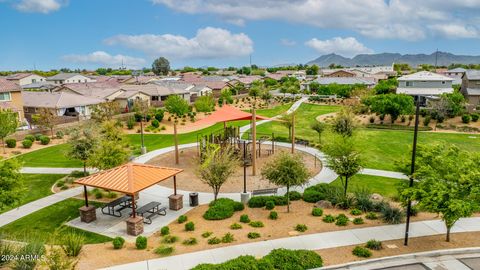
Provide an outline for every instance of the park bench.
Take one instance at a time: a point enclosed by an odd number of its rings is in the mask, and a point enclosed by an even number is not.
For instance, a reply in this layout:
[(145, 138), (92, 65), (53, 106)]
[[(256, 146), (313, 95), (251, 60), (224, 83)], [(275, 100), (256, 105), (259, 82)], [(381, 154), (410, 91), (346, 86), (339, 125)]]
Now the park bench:
[(259, 195), (271, 194), (275, 194), (276, 196), (278, 189), (279, 188), (269, 188), (267, 189), (263, 189), (253, 190), (252, 192), (252, 196)]
[[(101, 208), (102, 213), (106, 215), (109, 215), (117, 217), (121, 217), (123, 215), (120, 211), (126, 208), (131, 208), (131, 206), (132, 200), (130, 196), (124, 196), (122, 197), (117, 199), (107, 204)], [(116, 206), (120, 206), (119, 208), (115, 209)]]
[(160, 207), (161, 203), (159, 202), (151, 202), (141, 207), (136, 210), (136, 213), (144, 218), (144, 223), (148, 224), (152, 224), (152, 222), (151, 218), (156, 215), (160, 215), (165, 216), (166, 214), (166, 207)]

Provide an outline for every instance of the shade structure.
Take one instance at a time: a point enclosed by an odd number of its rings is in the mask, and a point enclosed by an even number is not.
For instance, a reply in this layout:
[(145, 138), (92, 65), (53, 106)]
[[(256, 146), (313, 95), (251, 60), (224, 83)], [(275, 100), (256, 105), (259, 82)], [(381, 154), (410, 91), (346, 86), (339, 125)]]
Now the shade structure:
[[(252, 120), (253, 116), (251, 113), (245, 112), (231, 106), (225, 105), (219, 109), (215, 111), (210, 115), (190, 125), (193, 126), (203, 126), (212, 125), (221, 122), (225, 122), (243, 120)], [(265, 120), (269, 119), (269, 118), (256, 115), (256, 120)]]
[(133, 196), (135, 194), (147, 188), (178, 174), (183, 171), (182, 169), (162, 167), (135, 163), (128, 163), (123, 165), (107, 170), (76, 180), (74, 183), (118, 192)]

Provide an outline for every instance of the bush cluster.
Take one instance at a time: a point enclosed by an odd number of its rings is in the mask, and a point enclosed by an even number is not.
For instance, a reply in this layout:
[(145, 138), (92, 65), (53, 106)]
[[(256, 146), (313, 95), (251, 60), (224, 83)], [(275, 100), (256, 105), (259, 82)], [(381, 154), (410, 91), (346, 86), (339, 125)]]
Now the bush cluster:
[(180, 224), (186, 222), (188, 218), (186, 218), (188, 217), (184, 215), (180, 215), (177, 220), (178, 223)]
[(168, 226), (165, 226), (161, 228), (160, 232), (162, 236), (164, 236), (169, 235), (170, 231)]
[(312, 215), (315, 216), (322, 216), (323, 214), (323, 209), (316, 207), (315, 206), (312, 210)]
[(164, 256), (166, 256), (172, 254), (174, 251), (175, 250), (173, 246), (161, 245), (161, 246), (155, 249), (154, 252), (159, 255)]
[(235, 211), (240, 211), (244, 209), (244, 205), (240, 202), (235, 201), (231, 199), (225, 198), (221, 198), (214, 201), (212, 201), (209, 205), (209, 209), (204, 213), (203, 217), (208, 220), (222, 220), (231, 217)]
[(289, 194), (289, 199), (292, 201), (296, 201), (302, 199), (302, 194), (300, 192), (296, 191), (291, 191), (287, 194)]
[(202, 237), (205, 238), (211, 237), (210, 236), (214, 233), (212, 232), (209, 231), (202, 233)]
[(295, 230), (299, 232), (304, 232), (308, 230), (308, 227), (304, 224), (298, 224), (295, 226)]
[(335, 225), (340, 226), (347, 226), (349, 222), (349, 220), (347, 216), (343, 214), (339, 214), (335, 219), (336, 220)]
[(15, 148), (16, 146), (16, 140), (14, 139), (9, 139), (5, 140), (5, 143), (8, 148)]
[(143, 236), (139, 236), (136, 238), (136, 242), (135, 244), (137, 249), (146, 249), (147, 247), (147, 238)]
[(114, 250), (115, 249), (120, 249), (124, 246), (125, 240), (121, 237), (115, 237), (112, 242)]
[(250, 223), (250, 220), (248, 215), (246, 214), (244, 214), (240, 216), (240, 222), (245, 223)]
[(229, 233), (227, 233), (222, 237), (221, 241), (222, 239), (222, 243), (230, 243), (234, 241), (235, 241), (233, 234)]
[(40, 139), (41, 144), (44, 145), (48, 145), (50, 141), (50, 137), (46, 136), (41, 136)]
[(259, 221), (251, 221), (249, 224), (250, 226), (255, 228), (264, 227), (264, 226), (263, 222)]
[(357, 216), (362, 214), (362, 211), (358, 209), (352, 209), (350, 212), (350, 214)]
[(190, 221), (191, 222), (186, 223), (185, 226), (185, 230), (188, 231), (194, 231), (195, 229), (195, 225), (194, 223)]
[(273, 201), (267, 201), (265, 204), (265, 209), (267, 210), (271, 210), (275, 208), (275, 202)]
[(242, 229), (242, 225), (241, 225), (237, 223), (234, 223), (230, 225), (230, 229), (235, 230)]
[(375, 250), (380, 250), (382, 249), (382, 245), (381, 241), (378, 241), (374, 239), (369, 240), (366, 244), (366, 246), (368, 249)]
[(177, 236), (169, 235), (165, 236), (164, 236), (162, 240), (162, 243), (171, 244), (172, 244), (178, 241), (180, 239)]
[(361, 257), (366, 258), (371, 257), (372, 253), (371, 251), (366, 248), (359, 246), (357, 246), (353, 249), (352, 254), (358, 257)]
[(29, 140), (33, 142), (36, 140), (34, 135), (26, 135), (24, 139), (25, 140)]
[(251, 208), (260, 208), (265, 207), (267, 202), (269, 201), (273, 201), (275, 206), (287, 205), (287, 201), (286, 197), (282, 196), (255, 196), (257, 197), (252, 197), (248, 202), (248, 206)]
[(22, 146), (27, 149), (31, 148), (31, 147), (33, 143), (33, 141), (25, 139), (25, 140), (22, 141)]
[(259, 233), (255, 232), (249, 232), (247, 235), (248, 238), (251, 239), (255, 239), (261, 237), (261, 235)]
[(365, 218), (370, 220), (374, 220), (378, 219), (378, 218), (377, 214), (373, 212), (370, 212), (366, 214)]
[(364, 224), (364, 222), (363, 218), (359, 217), (355, 218), (354, 218), (352, 222), (353, 224), (358, 225)]
[(394, 207), (388, 204), (386, 204), (381, 210), (382, 218), (386, 223), (393, 224), (398, 224), (402, 222), (405, 216), (405, 213), (400, 208)]
[(331, 223), (335, 222), (335, 217), (329, 214), (323, 217), (325, 218), (321, 219), (326, 223)]
[(208, 239), (208, 244), (211, 245), (219, 244), (223, 241), (221, 239), (216, 237), (211, 237), (213, 238)]
[(269, 214), (269, 219), (274, 220), (278, 219), (278, 213), (275, 211), (271, 211)]
[(193, 237), (185, 239), (182, 243), (184, 245), (193, 245), (197, 244), (197, 239)]

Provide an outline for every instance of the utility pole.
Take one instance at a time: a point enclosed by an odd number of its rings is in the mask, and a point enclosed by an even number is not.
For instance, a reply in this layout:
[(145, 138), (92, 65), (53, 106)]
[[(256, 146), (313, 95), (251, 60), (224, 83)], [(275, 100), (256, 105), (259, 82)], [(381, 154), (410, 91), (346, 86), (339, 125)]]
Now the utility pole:
[(437, 69), (438, 55), (438, 47), (435, 54), (435, 69)]

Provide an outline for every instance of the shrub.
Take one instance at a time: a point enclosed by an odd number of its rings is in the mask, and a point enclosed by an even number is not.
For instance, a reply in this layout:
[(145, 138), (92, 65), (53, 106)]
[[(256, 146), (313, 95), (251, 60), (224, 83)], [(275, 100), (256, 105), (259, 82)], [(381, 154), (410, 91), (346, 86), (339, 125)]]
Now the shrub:
[(191, 222), (191, 221), (185, 224), (185, 230), (188, 231), (193, 231), (195, 230), (195, 226), (194, 222)]
[(388, 207), (390, 206), (388, 202), (384, 201), (377, 201), (379, 202), (374, 202), (373, 209), (373, 211), (377, 212), (381, 212), (383, 208)]
[(234, 241), (235, 241), (233, 234), (229, 233), (227, 233), (222, 237), (221, 241), (222, 239), (222, 243), (230, 243)]
[(370, 240), (366, 243), (366, 247), (369, 249), (374, 250), (380, 250), (382, 249), (382, 245), (381, 241), (377, 241), (377, 240), (372, 239)]
[(341, 194), (337, 194), (332, 200), (332, 203), (336, 206), (342, 209), (348, 209), (354, 206), (355, 204), (355, 197), (354, 197), (349, 194), (339, 193)]
[(214, 233), (212, 232), (209, 231), (202, 233), (202, 237), (205, 238), (211, 237), (210, 236)]
[(164, 236), (162, 240), (162, 243), (171, 244), (172, 244), (178, 241), (180, 239), (177, 236), (169, 235), (165, 236)]
[(163, 226), (160, 231), (161, 235), (164, 236), (169, 235), (170, 231), (168, 226)]
[(423, 125), (426, 126), (428, 126), (431, 120), (431, 118), (429, 115), (425, 117), (423, 121)]
[(247, 235), (248, 238), (251, 239), (255, 239), (261, 237), (261, 235), (259, 233), (255, 232), (249, 232)]
[(326, 223), (331, 223), (335, 222), (335, 217), (329, 214), (325, 216), (324, 216), (322, 220)]
[(130, 117), (129, 119), (128, 117), (126, 124), (128, 129), (130, 130), (134, 128), (135, 124), (135, 122), (136, 122), (134, 117)]
[(302, 194), (300, 192), (296, 191), (291, 191), (287, 194), (289, 194), (289, 199), (292, 201), (296, 201), (302, 199)]
[(33, 142), (35, 141), (35, 136), (31, 135), (26, 135), (24, 139), (25, 140), (29, 140)]
[(22, 146), (27, 149), (30, 148), (31, 148), (31, 147), (33, 143), (31, 140), (28, 140), (26, 139), (22, 141)]
[(61, 139), (65, 136), (64, 135), (63, 131), (59, 131), (61, 130), (57, 131), (55, 135), (56, 135), (56, 138)]
[(256, 227), (255, 228), (261, 227), (265, 227), (264, 226), (263, 222), (259, 221), (252, 221), (248, 224), (252, 227)]
[(371, 211), (374, 209), (374, 202), (370, 199), (372, 194), (367, 190), (366, 189), (362, 189), (355, 192), (354, 194), (356, 202), (355, 206), (362, 211), (366, 212)]
[[(44, 243), (39, 241), (35, 241), (29, 242), (23, 246), (18, 249), (14, 249), (10, 250), (15, 252), (13, 253), (8, 253), (4, 254), (9, 256), (14, 255), (20, 258), (30, 258), (33, 256), (41, 258), (45, 254), (45, 250)], [(14, 259), (14, 263), (11, 268), (17, 270), (24, 269), (36, 269), (36, 267), (38, 260), (26, 259), (19, 259), (15, 260)]]
[(312, 215), (315, 216), (322, 216), (323, 214), (323, 209), (315, 207), (312, 210)]
[(463, 123), (467, 124), (470, 123), (471, 119), (471, 116), (468, 114), (463, 114), (461, 118)]
[(321, 257), (316, 252), (307, 250), (290, 250), (281, 248), (279, 249), (274, 249), (267, 255), (262, 259), (273, 266), (270, 268), (263, 268), (266, 269), (309, 269), (318, 268), (323, 266), (323, 261)]
[(375, 121), (375, 117), (374, 116), (370, 116), (369, 118), (369, 122), (372, 123), (376, 122)]
[(349, 221), (348, 217), (347, 217), (343, 214), (339, 214), (336, 218), (336, 220), (335, 225), (340, 226), (344, 226), (348, 225)]
[(278, 213), (275, 211), (271, 211), (269, 214), (269, 219), (274, 220), (278, 219)]
[(42, 136), (40, 139), (41, 144), (44, 145), (48, 145), (50, 141), (50, 138), (47, 136)]
[(191, 237), (186, 239), (181, 243), (184, 245), (196, 245), (197, 243), (197, 239), (193, 237)]
[(374, 220), (378, 219), (378, 218), (377, 214), (373, 212), (370, 212), (366, 214), (365, 218), (370, 220)]
[(242, 229), (242, 225), (241, 225), (237, 223), (234, 223), (230, 225), (230, 229), (235, 230)]
[(214, 237), (212, 239), (211, 237), (208, 241), (208, 244), (211, 245), (213, 245), (221, 243), (222, 241), (220, 238)]
[(244, 214), (240, 216), (240, 222), (245, 223), (250, 223), (250, 220), (248, 215), (246, 214)]
[(33, 136), (35, 136), (35, 140), (37, 141), (41, 141), (40, 140), (43, 135), (43, 134), (38, 133)]
[(16, 146), (16, 140), (12, 138), (13, 139), (9, 139), (5, 140), (5, 143), (8, 148), (15, 148)]
[(147, 247), (147, 238), (143, 236), (138, 236), (136, 239), (135, 245), (137, 249), (141, 250), (142, 249), (146, 249)]
[(73, 232), (69, 232), (63, 237), (62, 242), (62, 247), (65, 252), (66, 255), (70, 257), (77, 257), (80, 253), (81, 249), (82, 249), (85, 242), (85, 238), (82, 234), (78, 234)]
[(402, 222), (404, 217), (404, 213), (400, 208), (389, 206), (391, 205), (386, 205), (388, 206), (383, 207), (382, 212), (381, 210), (382, 218), (386, 223), (393, 224), (398, 224)]
[(180, 224), (186, 222), (188, 218), (186, 218), (188, 217), (184, 215), (180, 215), (177, 220), (178, 223)]
[(480, 116), (480, 114), (476, 113), (472, 113), (471, 115), (471, 119), (473, 122), (477, 122), (479, 120)]
[(309, 228), (304, 224), (298, 224), (295, 226), (295, 230), (299, 232), (304, 232)]
[(357, 216), (362, 214), (362, 211), (358, 209), (352, 209), (350, 212), (350, 214)]
[(366, 258), (371, 257), (372, 254), (371, 251), (365, 248), (360, 246), (357, 246), (353, 249), (352, 254), (358, 257), (362, 257)]
[(115, 249), (119, 249), (123, 248), (125, 241), (122, 237), (115, 237), (112, 242), (114, 250)]
[(214, 201), (212, 201), (209, 205), (209, 209), (204, 213), (203, 217), (208, 220), (222, 220), (230, 217), (233, 215), (234, 211), (240, 211), (244, 209), (244, 205), (242, 203), (234, 201), (234, 200), (226, 198), (221, 198)]
[(265, 207), (267, 201), (273, 201), (276, 206), (285, 205), (287, 204), (287, 200), (286, 197), (282, 196), (256, 196), (249, 199), (248, 206), (251, 208), (260, 208)]
[(161, 109), (160, 109), (156, 111), (155, 115), (155, 119), (159, 122), (161, 122), (163, 120), (164, 116), (164, 111)]
[(174, 251), (174, 247), (172, 246), (162, 245), (160, 246), (154, 250), (155, 254), (162, 255), (162, 256), (166, 256), (172, 254)]
[(272, 201), (268, 201), (265, 203), (265, 207), (267, 210), (271, 210), (275, 208), (275, 203)]
[(363, 218), (359, 217), (355, 218), (354, 218), (352, 222), (353, 224), (357, 225), (364, 224), (364, 222)]
[(154, 128), (158, 128), (160, 125), (159, 121), (155, 119), (153, 120), (152, 120), (151, 124)]

